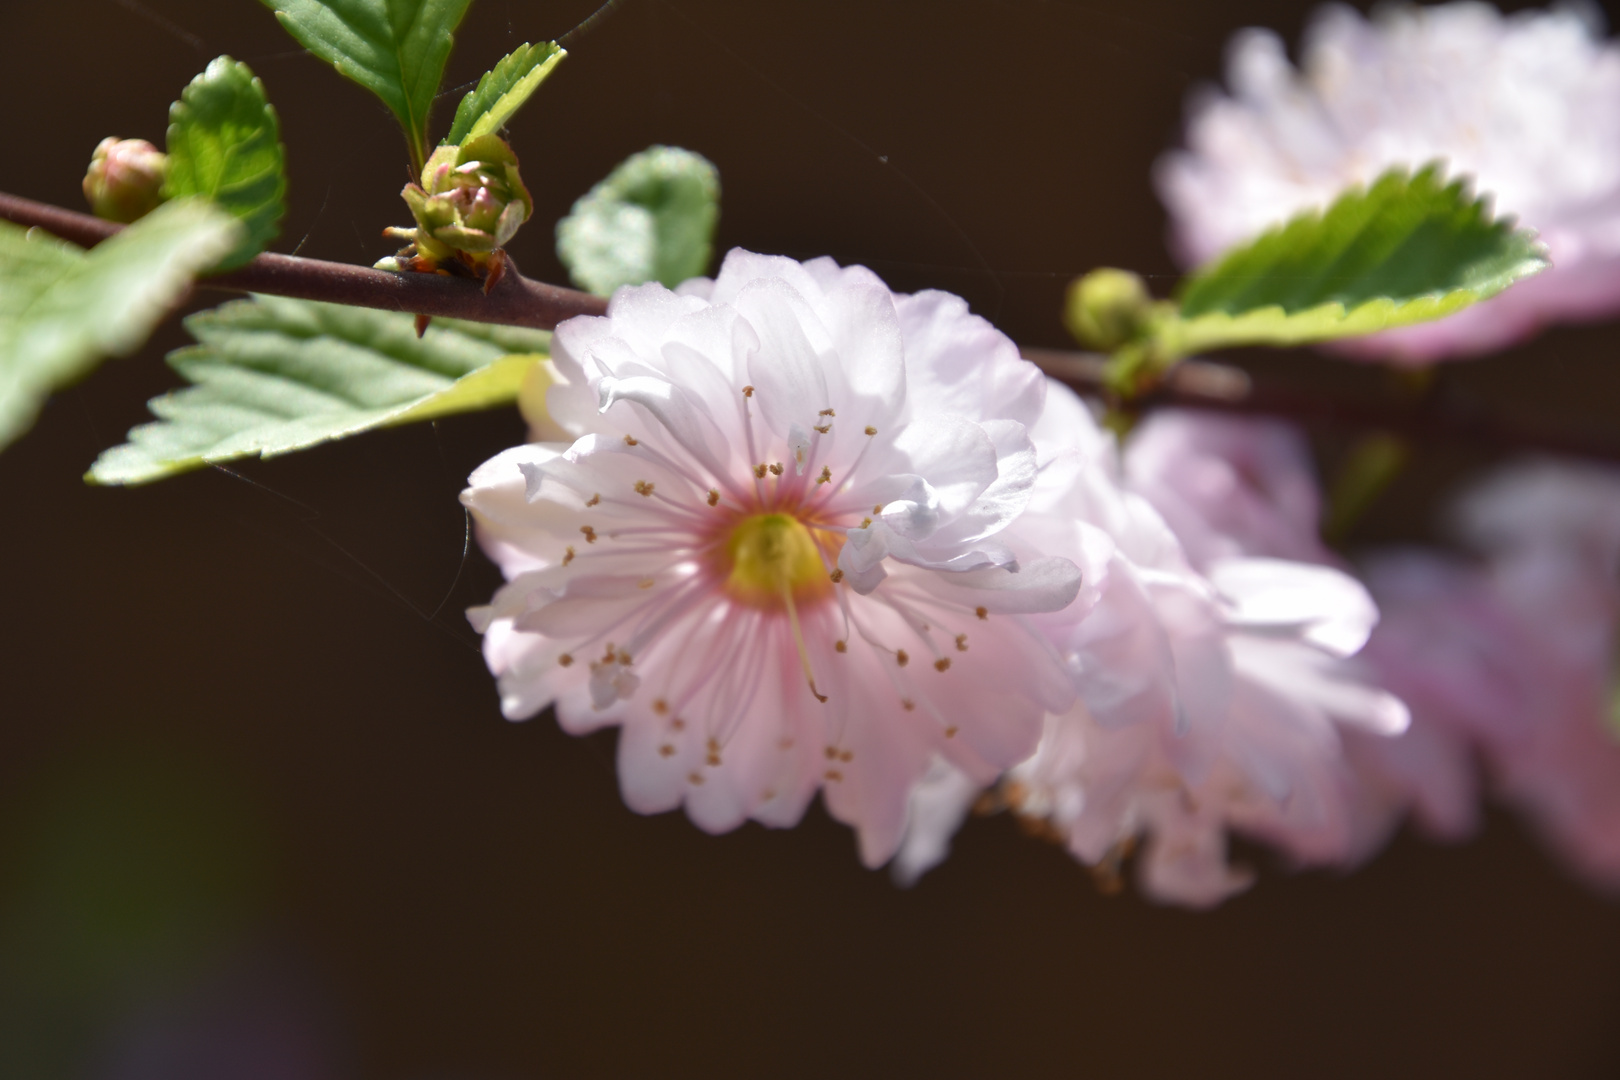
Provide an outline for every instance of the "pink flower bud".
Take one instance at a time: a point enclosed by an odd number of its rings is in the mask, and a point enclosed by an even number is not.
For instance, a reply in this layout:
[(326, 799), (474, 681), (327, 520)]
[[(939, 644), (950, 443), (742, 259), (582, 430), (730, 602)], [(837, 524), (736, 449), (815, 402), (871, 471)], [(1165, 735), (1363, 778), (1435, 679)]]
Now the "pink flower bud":
[(83, 191), (94, 213), (100, 218), (123, 223), (130, 223), (150, 212), (162, 201), (162, 190), (168, 166), (167, 155), (145, 140), (107, 137), (98, 145), (83, 182)]

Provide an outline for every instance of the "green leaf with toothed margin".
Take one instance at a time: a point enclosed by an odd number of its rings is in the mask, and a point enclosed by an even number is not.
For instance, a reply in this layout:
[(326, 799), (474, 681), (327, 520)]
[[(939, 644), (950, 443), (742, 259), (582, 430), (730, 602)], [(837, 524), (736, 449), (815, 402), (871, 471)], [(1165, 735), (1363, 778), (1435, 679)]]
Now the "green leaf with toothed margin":
[(428, 118), (453, 44), (453, 35), (472, 0), (262, 0), (287, 30), (306, 50), (334, 66), (338, 73), (371, 91), (393, 112), (405, 133), (417, 175), (426, 159)]
[(1295, 345), (1357, 335), (1441, 318), (1492, 296), (1549, 265), (1533, 234), (1492, 216), (1488, 197), (1475, 197), (1464, 179), (1447, 182), (1438, 163), (1413, 172), (1402, 169), (1389, 170), (1368, 187), (1350, 190), (1326, 210), (1304, 213), (1195, 272), (1182, 289), (1177, 314), (1156, 327), (1158, 344), (1172, 357), (1240, 345)]
[(444, 144), (459, 145), (479, 136), (498, 133), (564, 57), (567, 52), (553, 42), (536, 45), (524, 44), (498, 62), (460, 102)]
[(658, 281), (669, 287), (706, 272), (718, 217), (719, 179), (717, 168), (701, 155), (676, 147), (656, 146), (628, 158), (575, 203), (569, 215), (557, 224), (557, 253), (579, 286), (604, 297), (621, 285)]
[(233, 269), (264, 250), (277, 235), (286, 206), (285, 152), (280, 142), (278, 117), (268, 102), (261, 82), (246, 65), (222, 55), (214, 60), (183, 91), (180, 99), (171, 106), (167, 142), (169, 165), (164, 190), (166, 198), (197, 196), (209, 199), (244, 223), (245, 239), (219, 269)]
[(187, 289), (196, 274), (212, 266), (240, 243), (243, 229), (235, 219), (200, 199), (169, 202), (88, 252), (37, 229), (28, 230), (0, 222), (0, 449), (30, 428), (49, 392), (87, 373), (102, 357), (135, 352)]
[(127, 443), (101, 453), (85, 480), (106, 485), (144, 483), (200, 467), (240, 458), (277, 456), (379, 428), (515, 402), (526, 375), (549, 353), (550, 333), (437, 318), (419, 339), (411, 315), (261, 295), (190, 316), (184, 324), (199, 344), (171, 352), (167, 362), (193, 385), (151, 400), (149, 407), (158, 420), (132, 429)]

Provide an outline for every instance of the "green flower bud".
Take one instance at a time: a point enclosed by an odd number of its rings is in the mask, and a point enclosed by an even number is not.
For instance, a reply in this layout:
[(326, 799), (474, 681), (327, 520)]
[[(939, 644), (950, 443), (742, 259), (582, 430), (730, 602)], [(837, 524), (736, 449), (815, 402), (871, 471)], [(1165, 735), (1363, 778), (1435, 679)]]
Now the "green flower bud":
[(401, 192), (417, 224), (413, 238), (419, 256), (437, 263), (457, 258), (474, 267), (486, 267), (494, 253), (507, 243), (533, 211), (532, 200), (519, 175), (517, 157), (499, 136), (487, 135), (472, 139), (462, 146), (440, 146), (425, 164), (420, 184), (410, 184)]
[(1084, 346), (1106, 352), (1113, 352), (1142, 335), (1155, 305), (1142, 279), (1132, 272), (1104, 267), (1091, 272), (1074, 282), (1070, 289), (1066, 311), (1066, 321), (1069, 329)]
[(168, 166), (168, 156), (145, 140), (107, 137), (97, 146), (82, 185), (84, 193), (95, 215), (104, 219), (122, 223), (130, 223), (150, 212), (162, 201), (162, 190)]

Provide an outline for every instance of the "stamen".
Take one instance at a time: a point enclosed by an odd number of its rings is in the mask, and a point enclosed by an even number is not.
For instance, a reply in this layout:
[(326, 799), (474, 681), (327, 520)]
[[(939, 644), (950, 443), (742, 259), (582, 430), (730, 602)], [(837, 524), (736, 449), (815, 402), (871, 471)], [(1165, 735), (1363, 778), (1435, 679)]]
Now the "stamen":
[(601, 497), (599, 493), (593, 493), (592, 497), (585, 503), (586, 508), (597, 506), (601, 501)]
[(882, 504), (877, 504), (873, 506), (872, 514), (877, 515), (882, 514)]
[(948, 739), (954, 738), (960, 729), (955, 725), (949, 725), (944, 731), (944, 736)]
[(704, 777), (698, 773), (694, 772), (689, 774), (688, 779), (689, 783), (695, 786), (701, 786), (704, 782)]
[(867, 426), (864, 433), (868, 436), (875, 436), (878, 432), (877, 428), (871, 426)]
[(792, 632), (803, 670), (811, 692), (819, 702), (825, 703), (829, 700), (827, 696), (822, 694), (817, 690), (812, 667), (793, 599), (791, 586), (785, 578), (781, 582), (780, 592), (788, 613)]
[(818, 414), (820, 416), (833, 417), (837, 416), (833, 408), (825, 408), (827, 409), (820, 410)]
[(594, 544), (597, 540), (597, 536), (593, 527), (589, 525), (581, 526), (580, 531), (585, 537), (588, 543)]
[(710, 489), (707, 498), (707, 504), (712, 507), (716, 506), (721, 498), (718, 489)]
[(841, 639), (835, 642), (835, 651), (839, 653), (847, 653), (848, 649), (847, 641)]
[(648, 497), (652, 495), (654, 491), (654, 484), (641, 480), (634, 482), (634, 489), (636, 493), (644, 497)]
[(663, 697), (653, 701), (652, 706), (652, 710), (656, 715), (663, 716), (668, 714), (669, 708), (667, 701)]
[(768, 466), (768, 470), (772, 475), (781, 476), (784, 471), (784, 467), (782, 463), (773, 463)]
[(956, 647), (958, 651), (964, 652), (968, 649), (966, 633), (956, 635), (955, 641)]
[(817, 484), (822, 484), (829, 483), (832, 479), (830, 467), (825, 466), (816, 481)]
[(843, 774), (838, 770), (830, 769), (825, 772), (824, 776), (826, 780), (835, 782), (843, 780)]
[(571, 666), (574, 661), (573, 657), (567, 653), (559, 655), (558, 661), (560, 665), (565, 668)]
[(901, 702), (903, 709), (908, 712), (914, 711), (916, 707), (916, 703), (912, 700), (908, 698), (903, 698)]
[(865, 517), (858, 528), (863, 529), (869, 528), (873, 520), (869, 517)]
[(755, 392), (755, 388), (751, 385), (746, 385), (741, 389), (745, 398), (751, 398)]
[(951, 665), (951, 660), (947, 657), (941, 657), (935, 661), (934, 667), (938, 671), (942, 673), (948, 670)]
[(627, 434), (624, 437), (625, 444), (632, 447), (639, 445), (638, 440), (632, 436)]
[(660, 745), (659, 752), (662, 756), (667, 757), (673, 756), (676, 752), (676, 748), (671, 744), (665, 743)]
[(903, 649), (899, 649), (895, 655), (898, 666), (905, 667), (909, 662), (909, 654)]
[(831, 581), (836, 584), (841, 583), (844, 578), (844, 573), (841, 568), (833, 570), (829, 576)]
[(980, 606), (975, 609), (975, 613), (978, 619), (982, 621), (987, 621), (988, 615), (987, 608)]
[(754, 474), (757, 479), (761, 479), (765, 476), (767, 467), (765, 464), (761, 463), (754, 467)]
[(575, 559), (576, 555), (575, 549), (571, 544), (565, 548), (565, 554), (561, 565), (566, 566), (570, 564)]

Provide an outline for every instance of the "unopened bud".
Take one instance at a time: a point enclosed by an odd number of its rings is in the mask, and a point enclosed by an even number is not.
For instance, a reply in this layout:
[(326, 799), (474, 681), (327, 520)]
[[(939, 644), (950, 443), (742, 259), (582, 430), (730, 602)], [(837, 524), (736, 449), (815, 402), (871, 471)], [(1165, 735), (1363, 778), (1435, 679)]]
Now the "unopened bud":
[(95, 215), (104, 219), (127, 224), (138, 219), (157, 207), (161, 201), (168, 163), (167, 155), (145, 140), (107, 137), (97, 146), (82, 185), (84, 193)]
[(458, 256), (476, 266), (486, 263), (494, 252), (504, 246), (532, 212), (532, 201), (519, 176), (517, 157), (499, 136), (489, 135), (470, 140), (464, 146), (440, 146), (425, 164), (420, 184), (410, 184), (401, 192), (417, 224), (415, 240), (418, 255), (439, 262)]
[(1142, 279), (1132, 272), (1103, 267), (1089, 273), (1074, 282), (1070, 289), (1066, 311), (1066, 321), (1069, 329), (1084, 346), (1111, 353), (1140, 336), (1146, 328), (1153, 308), (1153, 301)]

